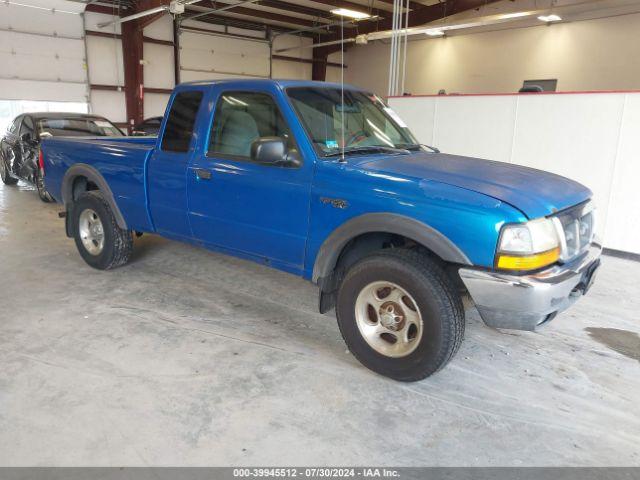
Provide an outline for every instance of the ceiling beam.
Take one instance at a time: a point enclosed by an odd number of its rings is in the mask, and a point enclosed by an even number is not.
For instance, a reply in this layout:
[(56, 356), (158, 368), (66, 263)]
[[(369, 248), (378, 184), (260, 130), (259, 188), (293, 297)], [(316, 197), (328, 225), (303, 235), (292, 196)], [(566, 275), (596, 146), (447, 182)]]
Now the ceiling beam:
[[(113, 7), (102, 5), (90, 4), (86, 6), (85, 11), (88, 12), (98, 13), (110, 15), (119, 15), (119, 10), (117, 6), (113, 4)], [(129, 11), (124, 9), (120, 9), (120, 13), (121, 12)]]
[[(409, 3), (409, 9), (412, 10), (418, 10), (425, 7), (424, 5), (410, 0)], [(393, 6), (394, 2), (394, 0), (378, 0), (379, 2), (387, 4)], [(403, 7), (404, 5), (404, 0), (403, 2)]]
[[(455, 14), (474, 9), (478, 9), (483, 6), (501, 0), (445, 0), (443, 2), (429, 6), (424, 6), (418, 10), (412, 10), (409, 14), (409, 28), (421, 26), (437, 20), (444, 19)], [(386, 31), (392, 29), (392, 19), (386, 19), (378, 22), (374, 22), (364, 23), (358, 26), (358, 30), (345, 33), (345, 38), (352, 38), (359, 34), (371, 33), (377, 31)], [(330, 53), (341, 50), (339, 45), (330, 48)], [(338, 33), (334, 33), (332, 38), (339, 39)]]
[(279, 9), (287, 12), (291, 12), (305, 15), (313, 17), (330, 19), (334, 15), (327, 11), (305, 6), (295, 4), (280, 0), (259, 0), (254, 4), (266, 7)]
[[(266, 32), (267, 30), (271, 30), (275, 32), (281, 32), (285, 33), (290, 32), (297, 32), (293, 28), (261, 22), (246, 20), (240, 18), (225, 16), (218, 14), (212, 13), (204, 17), (198, 19), (197, 21), (210, 24), (243, 29)], [(220, 34), (224, 35), (226, 33), (185, 25), (180, 28), (196, 31), (201, 31), (205, 33)], [(235, 37), (244, 37), (243, 35), (235, 34), (229, 34)], [(300, 34), (303, 36), (312, 36), (309, 34)], [(246, 37), (250, 39), (255, 37)]]
[[(304, 27), (313, 27), (321, 24), (321, 22), (317, 22), (292, 16), (245, 7), (236, 7), (234, 9), (222, 12), (218, 14), (229, 18), (227, 14), (235, 14), (242, 15), (254, 18), (258, 18), (269, 21), (278, 22)], [(216, 11), (205, 7), (195, 6), (190, 6), (187, 10), (202, 13), (211, 10), (210, 14), (216, 14)], [(207, 18), (201, 16), (198, 20), (202, 21), (202, 18)], [(188, 18), (184, 16), (183, 20), (188, 20)]]

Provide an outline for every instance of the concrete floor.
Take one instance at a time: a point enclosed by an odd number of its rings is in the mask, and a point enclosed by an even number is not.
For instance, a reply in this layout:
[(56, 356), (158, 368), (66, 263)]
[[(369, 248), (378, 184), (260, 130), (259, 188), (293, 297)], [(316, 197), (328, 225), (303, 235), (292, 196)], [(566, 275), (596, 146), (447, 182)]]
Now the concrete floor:
[(0, 186), (0, 465), (370, 465), (411, 466), (640, 465), (640, 322), (640, 264), (607, 257), (591, 294), (538, 333), (498, 331), (483, 326), (474, 308), (468, 308), (466, 337), (460, 352), (447, 368), (428, 380), (403, 385), (371, 373), (346, 352), (333, 316), (316, 314), (316, 288), (300, 279), (261, 266), (147, 235), (137, 240), (133, 263), (111, 272), (94, 271), (82, 261), (72, 240), (66, 238), (56, 205), (44, 205), (30, 188)]

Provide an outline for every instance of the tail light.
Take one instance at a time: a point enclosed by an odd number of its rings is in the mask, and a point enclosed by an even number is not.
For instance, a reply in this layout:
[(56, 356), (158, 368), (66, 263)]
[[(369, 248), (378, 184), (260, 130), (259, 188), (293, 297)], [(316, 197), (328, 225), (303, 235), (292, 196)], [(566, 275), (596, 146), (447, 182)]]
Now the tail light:
[(40, 149), (39, 154), (38, 164), (41, 171), (44, 172), (44, 156), (42, 150), (41, 151)]

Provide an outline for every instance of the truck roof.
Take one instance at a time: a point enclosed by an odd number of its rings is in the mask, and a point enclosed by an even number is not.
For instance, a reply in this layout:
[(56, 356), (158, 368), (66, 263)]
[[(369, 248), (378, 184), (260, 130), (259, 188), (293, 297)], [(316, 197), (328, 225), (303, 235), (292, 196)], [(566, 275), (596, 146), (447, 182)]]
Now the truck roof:
[[(257, 78), (255, 79), (230, 79), (204, 80), (188, 82), (184, 82), (176, 87), (193, 85), (202, 86), (210, 86), (223, 84), (230, 86), (236, 85), (240, 88), (250, 88), (251, 85), (262, 84), (268, 84), (281, 87), (281, 88), (296, 87), (334, 88), (341, 88), (341, 84), (337, 83), (316, 81), (300, 80), (274, 79)], [(348, 84), (344, 84), (344, 88), (350, 90), (361, 90), (360, 88)]]

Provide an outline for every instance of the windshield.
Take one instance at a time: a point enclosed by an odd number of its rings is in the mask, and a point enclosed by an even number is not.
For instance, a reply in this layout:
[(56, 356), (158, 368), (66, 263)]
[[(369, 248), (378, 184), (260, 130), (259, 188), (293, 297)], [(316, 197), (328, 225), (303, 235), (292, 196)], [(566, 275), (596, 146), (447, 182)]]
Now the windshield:
[(123, 133), (114, 125), (106, 119), (94, 118), (53, 118), (49, 119), (42, 119), (38, 121), (38, 129), (40, 136), (44, 133), (54, 136), (123, 136)]
[[(324, 156), (332, 156), (338, 154), (344, 146), (346, 153), (362, 153), (379, 149), (420, 148), (414, 137), (396, 114), (382, 102), (378, 96), (358, 91), (344, 90), (344, 107), (341, 100), (341, 90), (337, 88), (304, 88), (288, 88), (287, 93), (304, 125), (317, 151)], [(344, 135), (341, 129), (344, 121)]]

